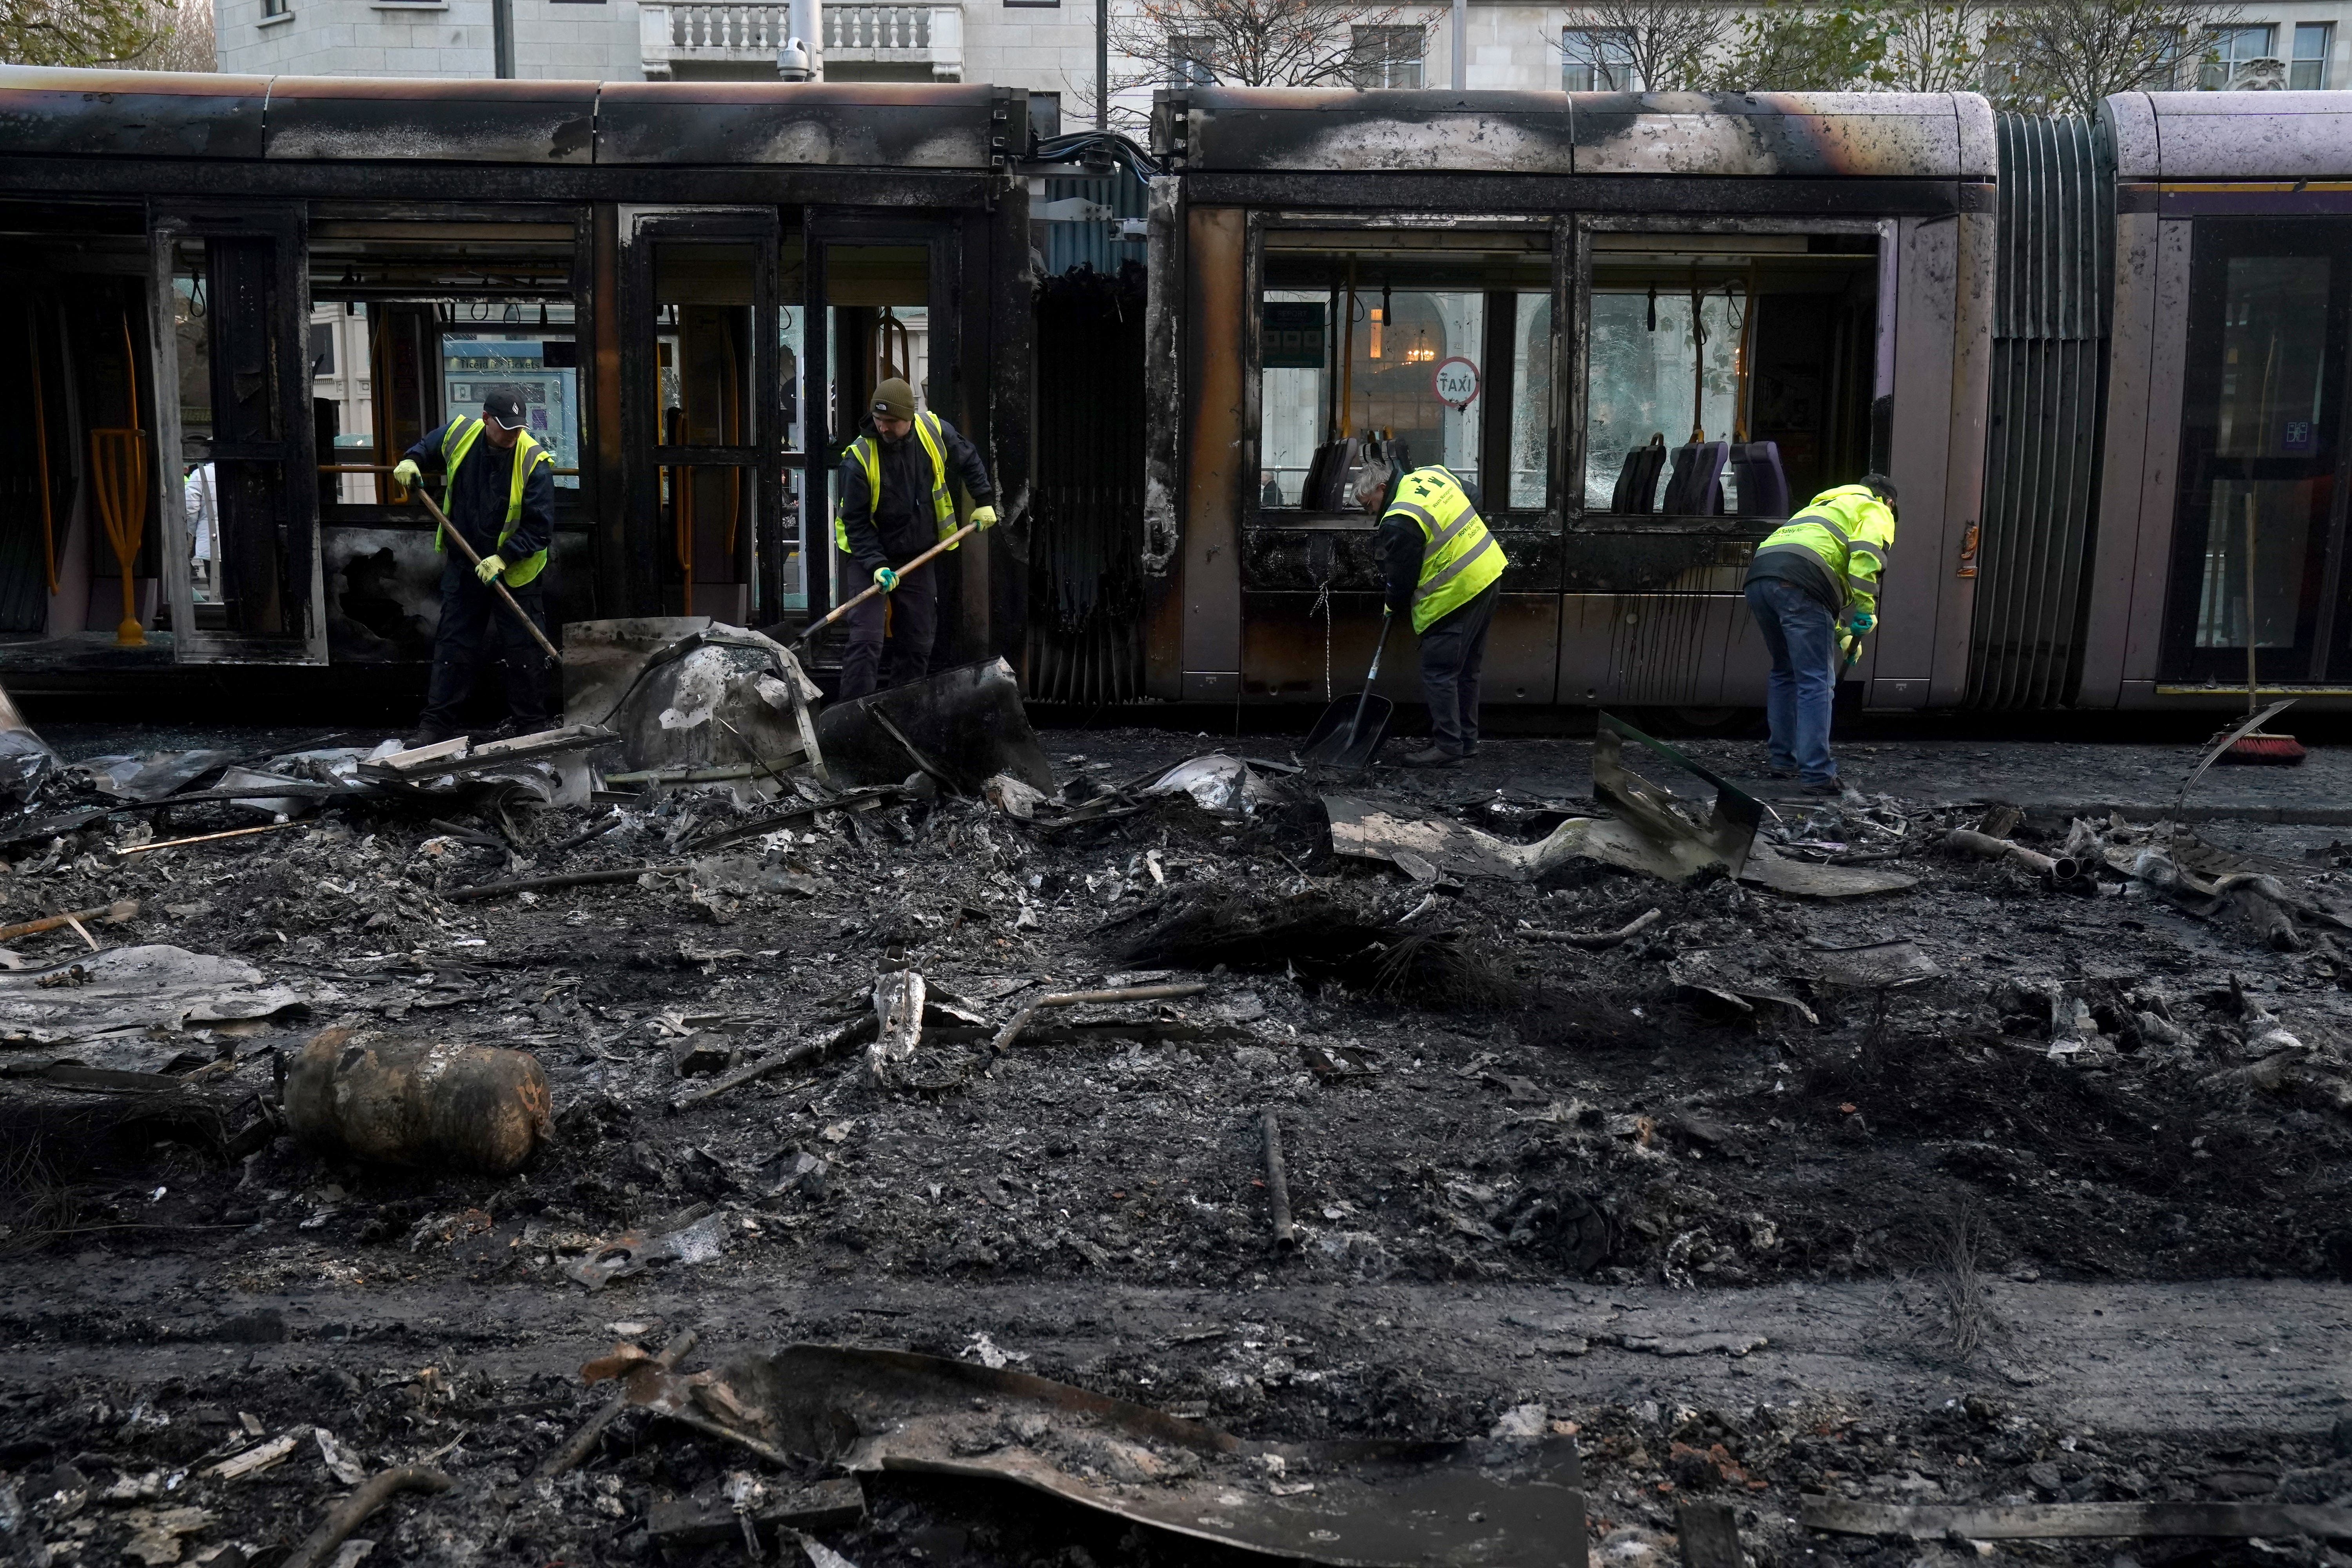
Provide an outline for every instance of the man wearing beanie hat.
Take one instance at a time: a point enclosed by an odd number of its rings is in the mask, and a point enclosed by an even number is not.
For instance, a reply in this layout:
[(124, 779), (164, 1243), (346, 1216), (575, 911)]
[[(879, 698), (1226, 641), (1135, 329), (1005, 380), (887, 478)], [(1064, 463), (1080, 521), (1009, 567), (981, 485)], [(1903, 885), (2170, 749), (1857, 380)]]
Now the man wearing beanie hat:
[[(931, 411), (918, 412), (912, 387), (896, 376), (877, 385), (859, 433), (845, 454), (836, 479), (835, 544), (848, 561), (839, 577), (843, 599), (863, 590), (870, 579), (886, 592), (850, 613), (840, 695), (845, 701), (926, 676), (938, 623), (937, 563), (902, 579), (898, 569), (958, 529), (953, 488), (960, 484), (974, 504), (968, 520), (984, 530), (996, 523), (993, 487), (975, 449), (954, 427)], [(878, 679), (887, 639), (891, 659), (887, 680)]]

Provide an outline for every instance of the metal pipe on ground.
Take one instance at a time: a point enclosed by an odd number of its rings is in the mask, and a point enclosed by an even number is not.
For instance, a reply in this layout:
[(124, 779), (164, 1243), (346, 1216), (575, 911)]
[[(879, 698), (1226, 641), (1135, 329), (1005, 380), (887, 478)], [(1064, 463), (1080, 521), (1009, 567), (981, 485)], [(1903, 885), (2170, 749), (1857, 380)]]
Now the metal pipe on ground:
[(2056, 881), (2071, 881), (2084, 874), (2087, 868), (2082, 862), (2071, 856), (2051, 857), (2009, 840), (1962, 828), (1952, 829), (1946, 837), (1945, 847), (1987, 858), (2005, 858)]

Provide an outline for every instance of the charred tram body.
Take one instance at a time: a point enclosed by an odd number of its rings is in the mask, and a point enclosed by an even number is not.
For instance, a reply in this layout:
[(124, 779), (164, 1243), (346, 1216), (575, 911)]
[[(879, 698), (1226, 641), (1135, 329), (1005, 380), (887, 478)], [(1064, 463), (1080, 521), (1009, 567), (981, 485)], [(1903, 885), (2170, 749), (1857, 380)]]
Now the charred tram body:
[(1146, 279), (1042, 280), (1041, 180), (1022, 93), (980, 87), (257, 80), (0, 70), (0, 363), (10, 366), (0, 525), (0, 678), (15, 687), (212, 663), (415, 671), (430, 639), (431, 534), (383, 473), (400, 449), (494, 379), (530, 388), (559, 458), (558, 617), (691, 614), (794, 626), (832, 604), (829, 469), (874, 382), (904, 374), (982, 450), (1011, 521), (947, 570), (940, 661), (1005, 653), (1041, 699), (1316, 703), (1368, 659), (1380, 618), (1370, 519), (1343, 507), (1346, 469), (1371, 434), (1475, 481), (1511, 563), (1486, 658), (1489, 704), (1727, 710), (1760, 704), (1766, 659), (1739, 594), (1752, 546), (1816, 490), (1881, 467), (1904, 496), (1876, 634), (1849, 683), (1874, 710), (2213, 707), (2242, 700), (2250, 640), (2264, 688), (2352, 700), (2345, 418), (2352, 333), (2352, 117), (2333, 94), (2124, 94), (2095, 123), (1999, 117), (1973, 95), (1590, 95), (1199, 89), (1161, 94), (1154, 119)]

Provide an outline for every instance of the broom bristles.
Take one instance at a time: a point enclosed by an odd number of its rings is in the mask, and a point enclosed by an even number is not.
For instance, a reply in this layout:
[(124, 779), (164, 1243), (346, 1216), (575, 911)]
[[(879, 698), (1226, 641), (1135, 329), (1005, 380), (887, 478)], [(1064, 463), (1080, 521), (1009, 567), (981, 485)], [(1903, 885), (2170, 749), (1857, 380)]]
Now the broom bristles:
[(2278, 765), (2294, 765), (2302, 763), (2307, 754), (2305, 749), (2292, 736), (2253, 731), (2241, 737), (2229, 747), (2219, 760), (2225, 763)]

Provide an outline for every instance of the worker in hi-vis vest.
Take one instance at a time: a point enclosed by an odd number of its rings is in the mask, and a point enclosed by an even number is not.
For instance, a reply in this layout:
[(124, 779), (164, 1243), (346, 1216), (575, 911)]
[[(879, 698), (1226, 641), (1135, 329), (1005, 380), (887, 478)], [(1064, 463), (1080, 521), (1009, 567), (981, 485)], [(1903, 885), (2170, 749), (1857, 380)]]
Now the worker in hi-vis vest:
[(1429, 744), (1401, 758), (1408, 767), (1452, 767), (1478, 751), (1478, 679), (1507, 560), (1464, 482), (1442, 465), (1399, 473), (1377, 452), (1367, 458), (1355, 485), (1358, 503), (1380, 518), (1375, 544), (1384, 566), (1386, 607), (1390, 616), (1409, 616), (1421, 642), (1421, 672), (1432, 721)]
[[(968, 520), (984, 531), (995, 524), (994, 491), (983, 464), (971, 443), (934, 412), (917, 412), (913, 390), (905, 379), (891, 377), (877, 385), (859, 435), (847, 447), (837, 473), (835, 541), (847, 565), (838, 578), (843, 600), (877, 583), (886, 592), (850, 612), (839, 695), (844, 701), (921, 679), (927, 674), (938, 622), (938, 574), (948, 558), (943, 556), (903, 578), (898, 569), (958, 530), (950, 474), (975, 503)], [(887, 679), (880, 678), (887, 630), (889, 663)]]
[(530, 433), (520, 395), (509, 385), (487, 393), (479, 417), (460, 415), (418, 439), (395, 466), (393, 478), (404, 488), (416, 488), (426, 466), (444, 470), (446, 515), (481, 558), (478, 568), (447, 548), (436, 525), (435, 545), (445, 556), (440, 592), (440, 614), (425, 710), (410, 748), (447, 741), (461, 731), (460, 713), (488, 658), (499, 672), (509, 712), (499, 736), (538, 732), (551, 727), (547, 660), (522, 624), (497, 604), (491, 579), (500, 579), (524, 612), (545, 631), (545, 572), (554, 525), (553, 455)]
[(1843, 786), (1829, 745), (1834, 688), (1842, 667), (1858, 659), (1861, 638), (1875, 627), (1876, 587), (1891, 551), (1896, 522), (1896, 489), (1886, 477), (1872, 473), (1857, 483), (1827, 489), (1759, 544), (1746, 580), (1746, 596), (1772, 660), (1767, 690), (1771, 776), (1799, 779), (1806, 792), (1834, 796)]

